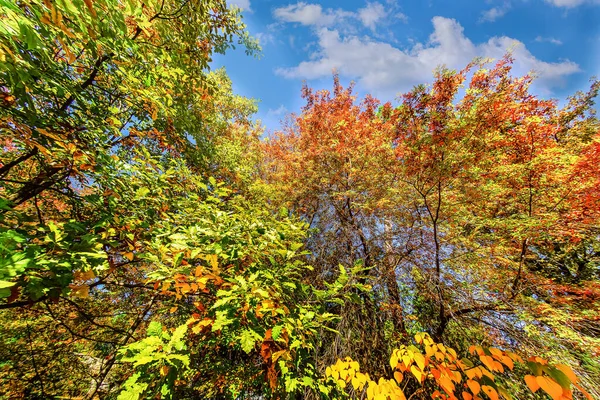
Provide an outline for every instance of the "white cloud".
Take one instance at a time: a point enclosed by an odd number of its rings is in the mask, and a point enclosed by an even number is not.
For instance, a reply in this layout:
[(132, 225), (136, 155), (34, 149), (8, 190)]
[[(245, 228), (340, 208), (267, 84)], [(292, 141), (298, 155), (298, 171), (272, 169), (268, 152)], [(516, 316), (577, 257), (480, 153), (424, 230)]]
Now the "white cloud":
[(546, 0), (546, 2), (551, 4), (557, 7), (572, 8), (579, 6), (585, 3), (591, 3), (600, 4), (600, 0)]
[(537, 36), (535, 39), (536, 42), (546, 42), (557, 45), (562, 45), (563, 43), (562, 41), (552, 37), (547, 37)]
[(288, 113), (288, 109), (283, 105), (281, 105), (276, 109), (269, 109), (267, 112), (267, 116), (272, 117), (280, 117)]
[(564, 77), (581, 70), (576, 63), (566, 60), (558, 62), (546, 62), (538, 59), (520, 42), (505, 36), (492, 38), (485, 42), (476, 44), (466, 37), (460, 24), (455, 20), (442, 17), (433, 17), (432, 22), (434, 27), (427, 44), (417, 43), (408, 49), (402, 50), (384, 42), (352, 35), (344, 37), (335, 29), (321, 28), (317, 30), (318, 50), (310, 55), (309, 61), (304, 61), (294, 67), (276, 69), (277, 73), (288, 78), (315, 79), (330, 76), (334, 68), (343, 76), (355, 80), (366, 90), (380, 96), (388, 96), (394, 92), (406, 91), (416, 84), (431, 81), (432, 71), (438, 66), (443, 64), (450, 68), (461, 69), (477, 56), (500, 58), (511, 48), (516, 61), (514, 66), (515, 74), (525, 74), (534, 69), (538, 77), (537, 87), (548, 93), (551, 87), (560, 86)]
[(365, 27), (374, 32), (378, 26), (389, 22), (393, 19), (407, 20), (406, 16), (400, 12), (397, 12), (397, 7), (394, 1), (387, 0), (389, 5), (385, 6), (379, 2), (367, 2), (366, 6), (360, 9), (355, 12), (329, 8), (325, 9), (319, 4), (314, 4), (303, 2), (288, 5), (284, 7), (276, 8), (273, 12), (273, 16), (281, 22), (298, 23), (316, 28), (328, 27), (349, 32), (356, 31), (356, 26), (348, 22), (349, 18), (358, 21)]
[(373, 3), (367, 3), (366, 7), (362, 8), (358, 10), (358, 18), (360, 19), (364, 26), (375, 32), (376, 25), (379, 21), (387, 17), (387, 12), (384, 6), (381, 3), (375, 2)]
[(309, 26), (331, 26), (342, 21), (344, 18), (352, 16), (352, 13), (340, 10), (336, 10), (328, 9), (324, 11), (321, 5), (317, 4), (309, 4), (302, 2), (298, 2), (298, 3), (275, 9), (273, 15), (278, 19), (285, 22), (294, 22)]
[(493, 22), (499, 18), (505, 15), (508, 11), (508, 7), (494, 7), (482, 13), (482, 15), (480, 19), (480, 22)]
[(272, 33), (266, 32), (260, 32), (253, 35), (258, 39), (260, 46), (265, 46), (272, 43), (275, 43), (275, 37)]
[(245, 11), (251, 12), (252, 11), (251, 9), (250, 0), (227, 0), (228, 5), (234, 5)]

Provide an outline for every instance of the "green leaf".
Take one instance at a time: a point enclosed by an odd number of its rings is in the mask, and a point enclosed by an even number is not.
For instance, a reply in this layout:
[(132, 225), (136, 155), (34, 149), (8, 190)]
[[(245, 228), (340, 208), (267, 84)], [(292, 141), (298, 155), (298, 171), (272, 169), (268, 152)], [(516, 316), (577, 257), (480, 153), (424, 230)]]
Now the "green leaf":
[(536, 376), (540, 376), (542, 373), (542, 365), (536, 362), (531, 361), (527, 361), (527, 363), (526, 363), (532, 374)]
[(552, 367), (548, 367), (550, 368), (544, 368), (547, 373), (564, 389), (570, 389), (571, 385), (571, 381), (567, 376), (566, 374), (556, 368)]
[(283, 325), (277, 325), (272, 328), (272, 336), (275, 341), (279, 340), (282, 331), (284, 327)]
[(129, 378), (124, 384), (125, 389), (121, 392), (117, 398), (117, 400), (139, 400), (144, 393), (149, 384), (143, 383), (139, 383), (137, 382), (141, 375), (140, 373), (136, 373)]
[(215, 332), (221, 330), (225, 327), (233, 323), (235, 321), (231, 319), (228, 316), (226, 311), (217, 311), (217, 317), (214, 322), (212, 326), (212, 331)]
[(245, 329), (241, 334), (239, 338), (241, 347), (247, 354), (251, 352), (255, 347), (255, 344), (263, 338), (251, 329)]
[(162, 324), (156, 321), (152, 321), (148, 326), (147, 331), (147, 335), (150, 336), (155, 336), (159, 337), (162, 336), (163, 329)]
[(0, 280), (0, 289), (3, 289), (11, 287), (15, 285), (16, 283), (17, 282), (12, 282), (4, 281)]

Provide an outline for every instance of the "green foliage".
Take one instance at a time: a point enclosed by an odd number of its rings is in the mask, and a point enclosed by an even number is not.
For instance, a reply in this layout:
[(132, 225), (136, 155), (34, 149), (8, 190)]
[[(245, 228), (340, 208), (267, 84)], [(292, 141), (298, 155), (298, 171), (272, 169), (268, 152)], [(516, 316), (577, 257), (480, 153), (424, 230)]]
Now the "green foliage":
[[(137, 399), (145, 393), (159, 392), (165, 398), (172, 398), (172, 388), (175, 378), (179, 372), (190, 367), (190, 359), (186, 352), (185, 336), (187, 329), (187, 325), (181, 325), (171, 334), (163, 330), (163, 325), (153, 320), (147, 328), (147, 337), (137, 342), (131, 343), (118, 351), (122, 355), (121, 360), (125, 362), (132, 362), (134, 368), (138, 368), (141, 372), (133, 374), (124, 384), (124, 390), (118, 395), (118, 400), (129, 399)], [(153, 378), (156, 375), (161, 375), (160, 379)]]

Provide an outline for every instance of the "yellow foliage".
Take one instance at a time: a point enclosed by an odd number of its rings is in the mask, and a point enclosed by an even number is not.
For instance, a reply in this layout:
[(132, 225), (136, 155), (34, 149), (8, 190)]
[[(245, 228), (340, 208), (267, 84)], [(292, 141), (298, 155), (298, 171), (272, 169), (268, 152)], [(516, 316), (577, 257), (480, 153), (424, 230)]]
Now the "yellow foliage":
[[(389, 380), (382, 377), (377, 381), (371, 379), (368, 374), (360, 372), (360, 365), (348, 357), (344, 360), (338, 360), (335, 365), (326, 368), (326, 376), (333, 379), (342, 390), (349, 390), (347, 383), (351, 382), (352, 393), (360, 398), (366, 394), (367, 400), (405, 399), (405, 395), (398, 384), (407, 379), (414, 379), (422, 386), (432, 387), (432, 383), (439, 388), (431, 393), (431, 397), (447, 400), (461, 397), (465, 400), (481, 399), (481, 393), (485, 393), (486, 397), (491, 400), (498, 400), (502, 397), (510, 400), (511, 396), (505, 387), (498, 383), (494, 374), (503, 374), (506, 368), (513, 370), (515, 362), (525, 364), (522, 358), (514, 353), (494, 348), (483, 348), (479, 346), (471, 346), (469, 350), (471, 354), (477, 356), (475, 360), (459, 359), (455, 350), (434, 342), (427, 333), (415, 334), (415, 342), (424, 348), (424, 354), (416, 347), (403, 345), (393, 351), (390, 357), (390, 365), (394, 371), (393, 378)], [(577, 377), (569, 366), (559, 364), (554, 367), (545, 360), (538, 357), (528, 359), (528, 367), (536, 371), (534, 375), (527, 375), (523, 378), (529, 389), (534, 393), (540, 388), (554, 400), (571, 400), (572, 396), (571, 383), (581, 389), (577, 384)], [(570, 383), (563, 378), (555, 378), (557, 371), (567, 377)], [(474, 361), (478, 361), (482, 365), (474, 365)]]

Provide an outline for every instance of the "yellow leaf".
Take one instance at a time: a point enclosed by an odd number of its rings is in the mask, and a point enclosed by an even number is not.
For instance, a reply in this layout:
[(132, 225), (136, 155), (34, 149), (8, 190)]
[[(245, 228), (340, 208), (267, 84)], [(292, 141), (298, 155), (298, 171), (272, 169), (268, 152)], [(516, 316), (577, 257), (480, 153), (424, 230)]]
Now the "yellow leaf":
[(442, 354), (445, 354), (446, 352), (446, 348), (443, 344), (439, 343), (438, 345), (437, 343), (437, 346), (439, 350)]
[(73, 284), (69, 285), (69, 286), (71, 290), (71, 295), (78, 298), (85, 298), (89, 297), (89, 286), (85, 285), (71, 285)]
[(530, 390), (535, 393), (540, 387), (535, 377), (531, 375), (526, 375), (524, 378), (525, 381)]
[(214, 271), (215, 270), (216, 270), (218, 266), (218, 257), (216, 254), (206, 255), (206, 260), (210, 263)]
[(488, 396), (490, 399), (491, 400), (499, 400), (499, 397), (497, 392), (493, 387), (485, 385), (484, 384), (481, 388)]
[(544, 376), (537, 376), (535, 379), (541, 388), (555, 400), (559, 400), (562, 397), (563, 391), (561, 386), (551, 378)]
[(435, 350), (432, 345), (431, 347), (429, 345), (425, 347), (426, 355), (428, 357), (430, 357), (434, 355), (435, 354)]
[(375, 388), (377, 384), (374, 382), (370, 382), (368, 387), (367, 390), (367, 396), (368, 400), (373, 400), (375, 396)]
[(74, 280), (85, 281), (95, 278), (95, 274), (93, 270), (90, 270), (86, 271), (76, 271), (74, 274)]
[(468, 386), (471, 391), (474, 395), (477, 395), (480, 391), (480, 384), (477, 382), (473, 380), (468, 380), (467, 383)]
[(391, 356), (390, 359), (390, 365), (392, 369), (395, 369), (398, 363), (398, 358), (394, 351)]
[(289, 358), (287, 352), (288, 354), (288, 350), (284, 350), (286, 349), (282, 350), (272, 353), (272, 362), (274, 363), (276, 362), (278, 358), (283, 357), (283, 359), (285, 359)]
[(414, 360), (421, 370), (424, 370), (425, 368), (425, 357), (420, 353), (414, 353)]
[(462, 376), (460, 372), (458, 371), (452, 371), (453, 375), (453, 380), (458, 383), (461, 382), (462, 378)]
[(420, 383), (423, 376), (423, 375), (422, 371), (417, 368), (417, 367), (413, 365), (410, 369), (410, 370)]
[[(457, 354), (455, 350), (451, 348), (448, 348), (447, 355), (448, 358), (452, 361), (458, 359)], [(448, 356), (449, 354), (450, 356), (450, 357)]]
[(423, 333), (418, 333), (413, 337), (415, 337), (415, 341), (419, 344), (423, 343)]
[(363, 374), (359, 373), (353, 378), (352, 379), (352, 386), (353, 386), (355, 390), (362, 390), (366, 382), (366, 376)]

